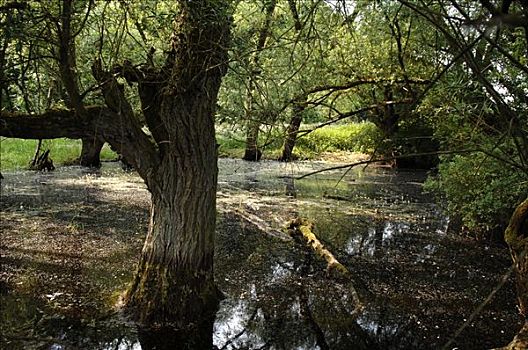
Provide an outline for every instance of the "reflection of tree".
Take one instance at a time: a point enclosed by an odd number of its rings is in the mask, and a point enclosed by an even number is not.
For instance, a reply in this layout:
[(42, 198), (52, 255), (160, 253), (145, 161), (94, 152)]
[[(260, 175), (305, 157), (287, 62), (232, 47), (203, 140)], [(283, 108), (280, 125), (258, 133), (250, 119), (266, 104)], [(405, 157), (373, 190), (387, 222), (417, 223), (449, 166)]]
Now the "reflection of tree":
[(139, 341), (143, 350), (168, 350), (179, 349), (183, 350), (208, 349), (212, 349), (213, 347), (211, 334), (213, 329), (214, 318), (204, 321), (199, 325), (190, 327), (186, 329), (177, 329), (169, 327), (142, 329), (138, 329), (138, 335)]
[(291, 176), (284, 176), (282, 177), (285, 187), (285, 194), (290, 197), (296, 198), (297, 196), (296, 188), (295, 187), (294, 178)]
[(248, 321), (246, 326), (227, 341), (219, 350), (223, 350), (228, 348), (228, 346), (232, 344), (238, 339), (248, 332), (249, 325), (255, 318), (257, 314), (259, 308), (255, 308), (250, 317)]
[(385, 227), (385, 222), (384, 220), (377, 219), (375, 222), (374, 236), (373, 243), (374, 254), (373, 255), (377, 257), (381, 257), (383, 254), (383, 235)]
[(315, 335), (317, 345), (318, 345), (321, 350), (326, 350), (330, 348), (326, 340), (325, 334), (319, 325), (314, 318), (308, 302), (308, 296), (304, 288), (299, 288), (300, 313), (301, 315), (308, 326)]

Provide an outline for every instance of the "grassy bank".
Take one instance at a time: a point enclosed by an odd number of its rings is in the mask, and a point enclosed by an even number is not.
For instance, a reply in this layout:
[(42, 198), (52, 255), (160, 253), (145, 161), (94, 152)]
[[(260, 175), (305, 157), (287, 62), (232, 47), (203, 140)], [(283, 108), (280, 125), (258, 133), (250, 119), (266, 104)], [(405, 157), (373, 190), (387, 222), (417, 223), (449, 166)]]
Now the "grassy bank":
[[(316, 159), (327, 153), (351, 152), (369, 153), (374, 149), (379, 138), (376, 127), (371, 123), (349, 123), (351, 124), (331, 125), (314, 131), (299, 138), (293, 153), (300, 159)], [(34, 140), (0, 138), (0, 170), (26, 169), (33, 157), (38, 141)], [(245, 144), (245, 135), (243, 131), (220, 127), (217, 131), (217, 141), (220, 145), (219, 152), (221, 157), (241, 158), (244, 152)], [(42, 149), (50, 149), (50, 156), (57, 166), (73, 160), (79, 156), (81, 149), (81, 140), (56, 139), (43, 141)], [(282, 151), (284, 131), (276, 128), (268, 132), (261, 132), (260, 141), (263, 146), (264, 158), (271, 159), (277, 159)], [(101, 156), (102, 160), (113, 160), (118, 156), (105, 144)], [(313, 128), (313, 125), (305, 125), (300, 128), (304, 130)]]
[[(6, 138), (1, 137), (0, 140), (0, 170), (7, 170), (26, 169), (33, 158), (38, 142), (37, 140), (29, 140)], [(59, 139), (52, 140), (44, 140), (42, 146), (43, 150), (50, 149), (50, 157), (53, 161), (55, 165), (60, 165), (75, 159), (80, 155), (81, 147), (81, 140)], [(117, 156), (106, 144), (103, 148), (101, 155), (101, 160), (108, 160), (115, 159)]]
[[(306, 134), (299, 138), (293, 153), (300, 159), (316, 159), (329, 152), (340, 152), (344, 151), (348, 152), (369, 153), (373, 151), (378, 143), (380, 138), (378, 130), (374, 124), (367, 122), (351, 123), (336, 125), (330, 125)], [(245, 134), (241, 131), (220, 127), (217, 131), (217, 140), (220, 146), (219, 150), (220, 156), (239, 158), (244, 154), (245, 142)], [(268, 132), (261, 133), (260, 142), (263, 149), (263, 157), (269, 159), (276, 159), (281, 155), (284, 137), (284, 130), (279, 130), (276, 128)], [(315, 127), (315, 125), (303, 125), (300, 130), (309, 130)]]

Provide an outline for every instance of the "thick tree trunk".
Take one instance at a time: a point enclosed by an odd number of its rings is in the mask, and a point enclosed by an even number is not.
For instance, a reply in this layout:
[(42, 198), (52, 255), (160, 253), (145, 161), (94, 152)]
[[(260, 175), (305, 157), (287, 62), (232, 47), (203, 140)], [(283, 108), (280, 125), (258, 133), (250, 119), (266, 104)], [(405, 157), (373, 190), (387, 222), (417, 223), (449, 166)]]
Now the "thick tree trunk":
[[(508, 226), (505, 232), (505, 240), (510, 249), (516, 277), (516, 284), (519, 312), (525, 320), (528, 318), (528, 198), (517, 206), (511, 218)], [(525, 324), (516, 337), (505, 349), (528, 349), (528, 322), (525, 321)]]
[(256, 121), (250, 120), (248, 123), (248, 128), (246, 136), (246, 146), (244, 155), (242, 160), (251, 161), (258, 161), (261, 159), (262, 153), (258, 146), (258, 139), (260, 123)]
[(82, 146), (81, 153), (79, 159), (79, 164), (82, 166), (98, 168), (101, 166), (100, 156), (101, 150), (105, 142), (101, 139), (97, 137), (91, 138), (85, 138), (81, 139), (82, 141)]
[(158, 116), (167, 138), (159, 166), (148, 173), (148, 183), (152, 196), (151, 217), (149, 230), (141, 256), (137, 273), (125, 299), (125, 306), (140, 324), (169, 326), (184, 330), (191, 326), (212, 327), (220, 296), (213, 279), (213, 262), (216, 210), (217, 156), (214, 123), (214, 110), (221, 79), (226, 70), (229, 27), (227, 1), (180, 1), (180, 15), (177, 19), (172, 52), (165, 65), (171, 65), (172, 75), (164, 93)]
[[(215, 219), (215, 187), (211, 183), (216, 179), (205, 175), (205, 171), (200, 173), (178, 175), (179, 179), (169, 179), (165, 195), (152, 195), (151, 219), (149, 230), (142, 253), (138, 271), (126, 298), (127, 307), (141, 324), (155, 324), (166, 325), (170, 324), (179, 329), (186, 328), (191, 323), (201, 326), (211, 324), (218, 306), (219, 294), (214, 283), (213, 274), (214, 235)], [(181, 169), (182, 164), (173, 164)], [(182, 163), (190, 164), (187, 160)], [(204, 187), (200, 188), (200, 181)], [(197, 177), (202, 178), (198, 182)]]
[(297, 135), (302, 121), (302, 117), (305, 106), (302, 102), (306, 102), (306, 95), (304, 95), (304, 100), (298, 101), (295, 102), (292, 109), (292, 117), (289, 124), (283, 148), (283, 151), (279, 161), (288, 162), (292, 161), (293, 150), (297, 139)]

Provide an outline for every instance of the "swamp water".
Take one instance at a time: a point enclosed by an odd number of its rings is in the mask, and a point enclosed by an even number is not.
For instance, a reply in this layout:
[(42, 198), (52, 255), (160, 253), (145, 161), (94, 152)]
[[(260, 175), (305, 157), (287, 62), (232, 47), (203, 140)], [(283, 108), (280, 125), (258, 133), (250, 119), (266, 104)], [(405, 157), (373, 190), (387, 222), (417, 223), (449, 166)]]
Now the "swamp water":
[[(447, 234), (448, 220), (435, 204), (431, 196), (422, 194), (421, 188), (426, 173), (363, 168), (325, 172), (299, 180), (293, 178), (332, 165), (319, 162), (301, 162), (286, 164), (265, 161), (256, 164), (230, 159), (219, 159), (218, 216), (215, 269), (218, 286), (227, 297), (221, 302), (213, 328), (213, 344), (218, 349), (483, 349), (507, 345), (521, 325), (516, 311), (509, 257), (506, 249)], [(1, 207), (1, 349), (160, 349), (161, 343), (153, 344), (131, 324), (112, 311), (111, 307), (133, 274), (148, 222), (148, 194), (141, 180), (134, 174), (122, 172), (117, 165), (108, 163), (99, 172), (89, 173), (78, 167), (59, 168), (53, 173), (18, 172), (4, 173)], [(296, 217), (308, 218), (315, 223), (314, 233), (351, 273), (351, 280), (326, 272), (326, 264), (304, 245), (291, 239), (284, 231), (285, 223)], [(359, 309), (353, 290), (359, 294), (362, 305)]]

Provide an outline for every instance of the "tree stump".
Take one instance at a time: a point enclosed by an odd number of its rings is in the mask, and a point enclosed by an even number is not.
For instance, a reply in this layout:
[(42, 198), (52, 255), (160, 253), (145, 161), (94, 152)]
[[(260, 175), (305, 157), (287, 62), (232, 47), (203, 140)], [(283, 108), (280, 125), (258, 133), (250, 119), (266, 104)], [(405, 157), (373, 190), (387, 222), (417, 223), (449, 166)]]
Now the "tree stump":
[(49, 157), (50, 151), (51, 150), (46, 150), (45, 152), (40, 155), (36, 161), (35, 163), (30, 166), (30, 169), (40, 171), (51, 171), (55, 170), (52, 159)]

